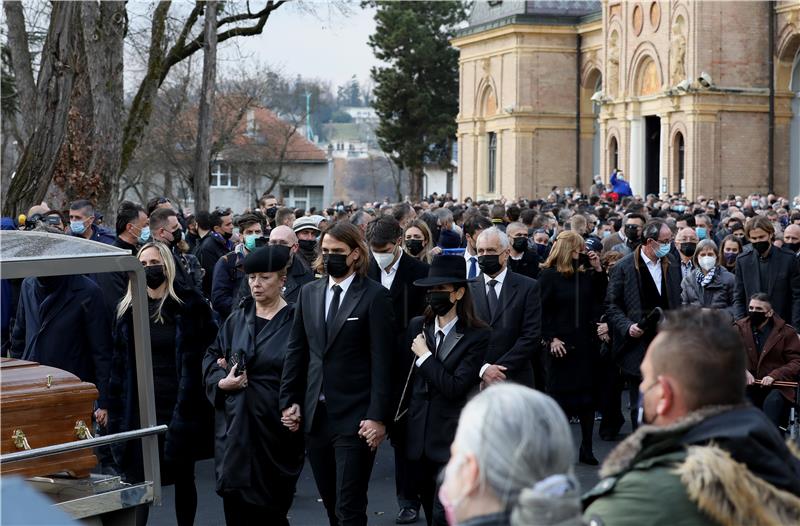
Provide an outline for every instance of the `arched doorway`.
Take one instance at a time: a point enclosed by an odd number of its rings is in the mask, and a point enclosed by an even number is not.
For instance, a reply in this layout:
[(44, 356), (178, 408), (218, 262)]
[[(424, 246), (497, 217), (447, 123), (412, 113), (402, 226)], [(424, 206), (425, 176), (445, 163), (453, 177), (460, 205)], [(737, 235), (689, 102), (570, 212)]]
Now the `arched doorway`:
[(673, 145), (674, 158), (673, 161), (675, 179), (678, 192), (685, 195), (686, 191), (685, 166), (685, 141), (682, 133), (679, 132), (675, 134)]
[(790, 197), (800, 195), (800, 49), (796, 55), (794, 61), (790, 88), (794, 95), (792, 102), (792, 114), (793, 114), (790, 131)]

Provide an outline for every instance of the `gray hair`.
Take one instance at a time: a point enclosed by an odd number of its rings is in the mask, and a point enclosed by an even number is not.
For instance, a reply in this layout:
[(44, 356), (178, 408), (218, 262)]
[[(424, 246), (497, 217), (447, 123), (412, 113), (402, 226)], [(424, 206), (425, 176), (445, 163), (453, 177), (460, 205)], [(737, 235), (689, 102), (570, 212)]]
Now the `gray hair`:
[(512, 514), (512, 525), (556, 524), (563, 525), (581, 524), (578, 485), (572, 472), (575, 459), (573, 439), (565, 414), (554, 400), (545, 394), (516, 384), (504, 383), (491, 386), (470, 401), (462, 411), (454, 443), (459, 450), (475, 455), (480, 471), (481, 486), (489, 489)]
[(711, 239), (703, 239), (697, 244), (693, 258), (694, 263), (699, 266), (699, 255), (702, 250), (709, 248), (713, 251), (715, 256), (717, 259), (717, 263), (720, 264), (719, 259), (718, 247), (716, 243)]
[(490, 237), (495, 236), (499, 241), (502, 250), (510, 249), (510, 242), (508, 237), (506, 234), (496, 227), (489, 227), (491, 228), (484, 229), (478, 236), (476, 243), (483, 237)]

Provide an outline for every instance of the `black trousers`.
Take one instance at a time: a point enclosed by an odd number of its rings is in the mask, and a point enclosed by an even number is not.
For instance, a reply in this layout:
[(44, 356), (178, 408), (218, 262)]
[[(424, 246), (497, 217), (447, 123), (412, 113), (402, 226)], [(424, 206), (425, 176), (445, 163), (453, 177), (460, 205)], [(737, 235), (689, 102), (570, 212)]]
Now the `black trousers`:
[(279, 512), (272, 508), (254, 505), (243, 500), (238, 494), (231, 493), (222, 495), (225, 518), (227, 526), (259, 526), (263, 525), (290, 526), (286, 515)]
[(417, 484), (419, 491), (428, 526), (447, 526), (447, 523), (443, 507), (438, 497), (438, 494), (441, 483), (440, 477), (446, 464), (440, 464), (424, 457), (411, 463), (411, 468), (416, 476)]
[(599, 361), (598, 366), (599, 375), (597, 388), (598, 408), (603, 418), (599, 427), (599, 433), (601, 437), (612, 438), (617, 436), (625, 421), (621, 408), (621, 395), (624, 385), (619, 368), (610, 356), (602, 356)]
[(331, 526), (367, 526), (367, 491), (375, 456), (366, 443), (357, 433), (350, 435), (341, 435), (330, 432), (326, 403), (320, 402), (317, 406), (311, 431), (307, 437), (307, 452), (317, 487), (326, 509)]
[(391, 438), (394, 451), (395, 479), (397, 500), (399, 508), (411, 508), (419, 512), (421, 504), (419, 492), (417, 486), (417, 478), (414, 474), (412, 462), (408, 459), (406, 454), (407, 440), (407, 430), (405, 420), (395, 424), (391, 432)]
[(769, 419), (777, 426), (785, 426), (787, 421), (791, 404), (781, 393), (778, 389), (768, 388), (757, 386), (748, 386), (746, 393), (748, 397), (755, 406), (760, 408)]

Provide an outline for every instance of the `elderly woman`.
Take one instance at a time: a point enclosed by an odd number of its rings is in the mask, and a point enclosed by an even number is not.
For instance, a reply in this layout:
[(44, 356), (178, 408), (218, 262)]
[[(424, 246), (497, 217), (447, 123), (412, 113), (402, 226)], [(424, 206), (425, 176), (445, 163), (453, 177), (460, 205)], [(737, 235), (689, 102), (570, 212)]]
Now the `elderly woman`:
[[(175, 503), (176, 523), (180, 526), (193, 524), (196, 512), (197, 496), (194, 475), (194, 461), (211, 457), (213, 411), (203, 395), (201, 368), (204, 350), (213, 340), (217, 331), (209, 304), (195, 288), (178, 289), (175, 284), (176, 274), (175, 261), (168, 247), (160, 242), (152, 242), (144, 245), (138, 252), (138, 259), (144, 267), (148, 300), (151, 351), (157, 424), (168, 425), (167, 434), (158, 436), (162, 485), (175, 485)], [(138, 397), (135, 367), (131, 284), (119, 304), (115, 332), (115, 344), (110, 385), (109, 431), (113, 433), (135, 429), (139, 426)], [(113, 445), (112, 450), (127, 483), (144, 480), (140, 443), (133, 441)], [(146, 523), (148, 508), (142, 507), (137, 517), (137, 525)]]
[(685, 277), (682, 282), (682, 304), (706, 308), (724, 309), (733, 314), (735, 279), (734, 275), (721, 266), (719, 261), (717, 245), (711, 239), (704, 239), (698, 244), (693, 258), (694, 270)]
[(572, 436), (565, 416), (555, 401), (542, 393), (516, 384), (503, 383), (493, 385), (471, 400), (461, 413), (455, 438), (451, 447), (451, 458), (446, 468), (439, 496), (445, 509), (449, 524), (465, 526), (547, 525), (570, 526), (582, 525), (578, 485), (572, 473), (574, 450)]
[(288, 525), (287, 514), (291, 506), (297, 481), (304, 462), (304, 443), (302, 433), (293, 433), (281, 423), (278, 399), (285, 352), (288, 343), (294, 310), (280, 295), (286, 280), (289, 251), (287, 247), (275, 245), (259, 248), (245, 257), (243, 265), (251, 295), (230, 316), (220, 330), (215, 343), (208, 350), (202, 363), (207, 396), (216, 409), (216, 446), (215, 457), (218, 493), (222, 496), (227, 525), (269, 524), (274, 525)]

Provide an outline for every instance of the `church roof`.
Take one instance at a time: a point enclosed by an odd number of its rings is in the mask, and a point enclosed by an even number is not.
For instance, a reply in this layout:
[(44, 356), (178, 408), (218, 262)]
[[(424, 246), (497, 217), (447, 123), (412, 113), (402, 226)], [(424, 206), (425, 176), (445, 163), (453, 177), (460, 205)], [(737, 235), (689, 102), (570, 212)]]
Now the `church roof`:
[(599, 18), (601, 14), (601, 2), (596, 0), (489, 0), (475, 2), (469, 17), (469, 26), (459, 32), (459, 36), (475, 33), (489, 29), (517, 23), (557, 24), (566, 24), (570, 25)]

